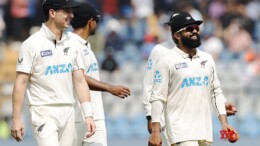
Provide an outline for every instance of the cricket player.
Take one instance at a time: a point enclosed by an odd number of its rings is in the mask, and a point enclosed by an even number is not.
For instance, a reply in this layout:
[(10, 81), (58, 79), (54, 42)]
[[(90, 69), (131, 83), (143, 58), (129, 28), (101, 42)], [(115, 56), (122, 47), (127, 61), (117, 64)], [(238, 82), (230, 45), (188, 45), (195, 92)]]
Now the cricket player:
[(84, 128), (84, 120), (81, 115), (81, 109), (79, 105), (75, 103), (76, 115), (77, 142), (75, 142), (74, 146), (107, 146), (107, 133), (105, 123), (105, 119), (102, 98), (101, 91), (111, 92), (110, 93), (123, 99), (130, 95), (130, 91), (127, 87), (108, 84), (100, 81), (99, 73), (99, 69), (97, 60), (91, 48), (91, 44), (87, 40), (88, 37), (95, 34), (95, 31), (100, 18), (100, 13), (88, 4), (82, 3), (74, 12), (74, 16), (73, 20), (71, 24), (74, 29), (73, 33), (70, 33), (71, 39), (71, 44), (78, 47), (81, 52), (84, 64), (85, 73), (85, 77), (89, 85), (90, 89), (95, 91), (90, 91), (91, 98), (92, 104), (94, 111), (94, 121), (96, 126), (96, 130), (95, 134), (91, 137), (86, 137), (86, 128)]
[(227, 123), (225, 101), (220, 86), (215, 67), (215, 63), (210, 55), (197, 49), (200, 44), (199, 26), (203, 21), (196, 21), (186, 12), (180, 12), (172, 15), (169, 22), (167, 24), (171, 26), (172, 36), (176, 46), (165, 55), (159, 59), (154, 68), (152, 93), (150, 98), (151, 104), (152, 125), (152, 129), (149, 142), (149, 146), (160, 146), (162, 142), (160, 133), (161, 129), (160, 124), (162, 117), (162, 113), (164, 113), (165, 127), (169, 143), (173, 146), (211, 146), (213, 139), (212, 132), (211, 110), (210, 106), (213, 101), (213, 103), (219, 118), (223, 130), (235, 130)]
[(42, 7), (46, 21), (42, 25), (41, 29), (23, 42), (19, 52), (19, 56), (16, 69), (17, 74), (13, 91), (13, 108), (11, 134), (18, 142), (21, 141), (24, 135), (24, 125), (21, 118), (22, 105), (25, 93), (27, 93), (30, 118), (30, 123), (32, 128), (32, 132), (38, 146), (73, 146), (73, 138), (75, 135), (75, 117), (73, 87), (74, 86), (83, 111), (87, 129), (89, 130), (89, 136), (93, 135), (95, 131), (95, 125), (93, 119), (93, 110), (91, 105), (88, 85), (84, 77), (83, 68), (84, 68), (81, 56), (76, 48), (71, 46), (68, 42), (70, 38), (64, 30), (69, 27), (73, 15), (72, 11), (77, 5), (71, 2), (71, 0), (44, 0)]
[[(155, 70), (155, 65), (159, 59), (171, 52), (175, 46), (175, 44), (173, 40), (169, 40), (169, 41), (164, 42), (157, 45), (153, 48), (150, 55), (148, 59), (145, 73), (143, 81), (143, 103), (147, 121), (147, 126), (149, 133), (151, 133), (152, 127), (151, 107), (150, 99), (151, 97), (153, 82), (153, 74)], [(221, 98), (225, 104), (227, 115), (230, 116), (235, 115), (235, 114), (237, 111), (236, 107), (232, 104), (228, 102), (224, 96), (219, 97)], [(164, 117), (163, 115), (161, 121), (163, 144), (164, 142), (166, 146), (170, 146), (170, 144), (169, 144), (166, 132), (164, 125)]]

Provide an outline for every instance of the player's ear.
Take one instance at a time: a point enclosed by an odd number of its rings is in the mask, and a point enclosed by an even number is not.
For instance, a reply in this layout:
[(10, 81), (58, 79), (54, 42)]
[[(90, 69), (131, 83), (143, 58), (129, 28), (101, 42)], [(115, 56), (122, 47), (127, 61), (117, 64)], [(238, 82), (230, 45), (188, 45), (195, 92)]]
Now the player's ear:
[(180, 33), (175, 33), (173, 34), (173, 38), (174, 38), (178, 40), (182, 39), (181, 38), (181, 37)]

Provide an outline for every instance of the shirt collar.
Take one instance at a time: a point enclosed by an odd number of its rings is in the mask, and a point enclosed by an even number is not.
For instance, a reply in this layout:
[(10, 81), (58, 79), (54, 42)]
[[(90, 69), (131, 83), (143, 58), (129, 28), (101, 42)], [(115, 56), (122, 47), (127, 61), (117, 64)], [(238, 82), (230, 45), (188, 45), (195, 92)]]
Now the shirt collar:
[[(40, 31), (42, 32), (45, 37), (51, 41), (56, 41), (56, 35), (43, 23)], [(66, 34), (64, 30), (62, 33), (62, 35), (61, 39), (57, 41), (57, 43), (62, 42), (65, 40), (66, 40)]]
[[(184, 59), (189, 58), (190, 55), (186, 53), (176, 46), (175, 45), (174, 49), (177, 53), (181, 55)], [(196, 54), (192, 57), (193, 59), (198, 58), (200, 57), (201, 53), (201, 51), (200, 50), (196, 48)]]
[(78, 35), (72, 32), (71, 34), (72, 34), (75, 39), (76, 39), (81, 43), (87, 46), (89, 45), (88, 41), (87, 41)]

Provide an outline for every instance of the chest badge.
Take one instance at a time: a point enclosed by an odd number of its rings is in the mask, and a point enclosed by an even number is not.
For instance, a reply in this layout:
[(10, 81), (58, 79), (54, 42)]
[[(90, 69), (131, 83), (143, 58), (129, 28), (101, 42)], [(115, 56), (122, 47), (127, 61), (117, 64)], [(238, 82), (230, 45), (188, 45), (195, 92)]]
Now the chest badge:
[(65, 57), (66, 55), (67, 57), (68, 52), (70, 48), (71, 47), (67, 47), (63, 49)]
[(200, 62), (201, 66), (201, 68), (205, 68), (205, 66), (207, 62), (207, 60), (202, 61)]
[(188, 68), (188, 66), (186, 62), (182, 62), (182, 63), (175, 64), (175, 66), (176, 70), (184, 68)]

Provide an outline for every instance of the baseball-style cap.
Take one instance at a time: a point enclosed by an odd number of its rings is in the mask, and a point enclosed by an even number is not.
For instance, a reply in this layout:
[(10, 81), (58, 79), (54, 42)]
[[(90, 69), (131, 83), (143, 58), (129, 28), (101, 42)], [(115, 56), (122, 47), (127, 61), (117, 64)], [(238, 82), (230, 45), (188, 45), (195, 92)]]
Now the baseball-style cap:
[(74, 2), (71, 0), (43, 0), (42, 6), (44, 7), (48, 6), (48, 7), (56, 9), (69, 8), (74, 8), (79, 6), (79, 4)]
[(174, 33), (175, 32), (176, 32), (182, 28), (183, 28), (190, 25), (197, 24), (195, 25), (200, 25), (203, 21), (198, 20), (194, 20), (190, 14), (187, 12), (183, 11), (181, 12), (172, 14), (172, 16), (171, 16), (169, 21), (164, 24), (166, 24), (171, 26)]
[(76, 8), (73, 13), (74, 15), (74, 19), (77, 21), (82, 21), (87, 20), (91, 18), (94, 18), (99, 19), (100, 17), (100, 13), (95, 9), (93, 7), (86, 3), (82, 3), (78, 8), (77, 6), (77, 10)]

